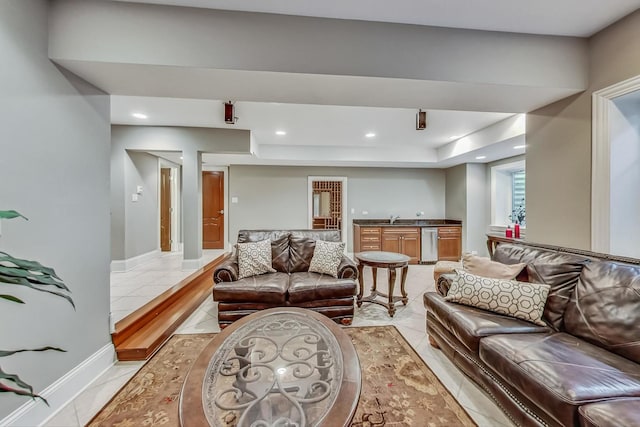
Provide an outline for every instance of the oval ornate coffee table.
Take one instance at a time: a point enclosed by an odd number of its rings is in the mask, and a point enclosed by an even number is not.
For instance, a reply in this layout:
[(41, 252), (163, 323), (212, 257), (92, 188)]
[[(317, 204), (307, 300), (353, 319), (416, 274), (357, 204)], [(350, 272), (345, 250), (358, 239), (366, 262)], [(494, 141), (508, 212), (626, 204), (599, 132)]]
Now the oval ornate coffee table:
[[(406, 255), (392, 252), (376, 251), (355, 253), (355, 257), (358, 263), (359, 285), (359, 292), (357, 298), (357, 304), (359, 308), (363, 302), (371, 302), (387, 307), (390, 317), (393, 317), (395, 313), (395, 303), (401, 301), (405, 306), (408, 301), (405, 285), (410, 257)], [(379, 292), (377, 289), (377, 268), (384, 268), (388, 269), (388, 293)], [(368, 266), (372, 268), (373, 283), (370, 295), (363, 297), (364, 289), (363, 266)], [(401, 282), (400, 285), (401, 296), (393, 296), (396, 279), (396, 268), (402, 268)], [(382, 296), (386, 301), (376, 299)]]
[(214, 337), (198, 357), (185, 380), (180, 400), (180, 423), (184, 427), (201, 426), (349, 426), (354, 415), (360, 395), (361, 379), (359, 360), (351, 340), (338, 325), (324, 315), (300, 308), (275, 308), (258, 312), (238, 320)]

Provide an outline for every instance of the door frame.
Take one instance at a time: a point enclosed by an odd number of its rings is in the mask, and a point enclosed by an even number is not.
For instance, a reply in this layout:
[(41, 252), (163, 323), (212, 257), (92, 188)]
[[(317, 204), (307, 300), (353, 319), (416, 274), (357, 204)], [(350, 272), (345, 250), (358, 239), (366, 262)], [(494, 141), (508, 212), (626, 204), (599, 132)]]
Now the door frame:
[(158, 234), (157, 247), (161, 248), (160, 236), (159, 232), (160, 228), (160, 211), (161, 207), (160, 203), (161, 197), (161, 168), (169, 168), (171, 171), (171, 225), (171, 252), (179, 251), (182, 249), (181, 244), (181, 212), (180, 208), (181, 204), (181, 186), (180, 182), (181, 172), (181, 166), (163, 158), (159, 158), (158, 165), (158, 228)]
[(313, 229), (313, 181), (337, 181), (342, 182), (342, 209), (341, 231), (342, 241), (347, 245), (347, 236), (349, 233), (347, 226), (348, 222), (347, 217), (347, 176), (308, 176), (308, 208), (307, 219), (309, 229)]
[(609, 115), (613, 103), (613, 99), (635, 91), (640, 90), (640, 75), (639, 75), (591, 93), (592, 95), (592, 159), (591, 194), (591, 250), (595, 252), (610, 253), (610, 177), (611, 133)]
[(202, 172), (209, 171), (216, 171), (223, 172), (223, 190), (224, 228), (224, 233), (223, 237), (224, 241), (223, 250), (228, 251), (230, 247), (229, 238), (229, 225), (230, 213), (228, 200), (229, 188), (229, 168), (225, 166), (202, 165)]

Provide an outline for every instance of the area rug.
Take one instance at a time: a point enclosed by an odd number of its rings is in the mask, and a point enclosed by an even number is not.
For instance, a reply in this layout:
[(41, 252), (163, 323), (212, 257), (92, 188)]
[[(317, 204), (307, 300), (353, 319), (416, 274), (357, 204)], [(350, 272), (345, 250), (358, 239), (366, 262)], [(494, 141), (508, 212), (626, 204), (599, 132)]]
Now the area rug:
[[(406, 426), (472, 426), (476, 425), (396, 329), (392, 326), (344, 328), (351, 338), (359, 357), (362, 373), (362, 385), (360, 398), (352, 427)], [(174, 335), (134, 376), (90, 422), (89, 426), (133, 427), (138, 426), (179, 426), (179, 398), (182, 385), (191, 366), (214, 334), (191, 334), (187, 335)]]

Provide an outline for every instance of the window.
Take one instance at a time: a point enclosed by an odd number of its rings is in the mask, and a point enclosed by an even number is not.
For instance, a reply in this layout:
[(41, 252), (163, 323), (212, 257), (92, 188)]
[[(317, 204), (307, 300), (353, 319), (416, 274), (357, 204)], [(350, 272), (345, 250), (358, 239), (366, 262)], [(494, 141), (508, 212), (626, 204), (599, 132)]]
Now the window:
[(492, 228), (498, 227), (491, 231), (498, 231), (511, 224), (518, 222), (524, 227), (526, 224), (526, 203), (525, 189), (526, 187), (526, 173), (524, 160), (520, 161), (497, 165), (491, 168), (491, 222)]
[(511, 221), (514, 223), (518, 223), (524, 226), (526, 221), (525, 189), (526, 175), (524, 170), (511, 172), (512, 182), (511, 192), (512, 198)]

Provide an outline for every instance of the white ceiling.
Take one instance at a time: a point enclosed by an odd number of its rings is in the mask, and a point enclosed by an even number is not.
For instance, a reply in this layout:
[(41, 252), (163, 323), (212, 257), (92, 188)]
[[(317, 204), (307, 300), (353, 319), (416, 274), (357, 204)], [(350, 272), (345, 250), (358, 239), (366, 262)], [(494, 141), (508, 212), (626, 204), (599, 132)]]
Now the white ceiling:
[[(459, 104), (461, 96), (441, 82), (411, 81), (393, 80), (338, 76), (317, 76), (225, 70), (192, 70), (189, 78), (170, 67), (145, 67), (129, 64), (61, 63), (112, 95), (111, 115), (113, 124), (222, 127), (251, 130), (253, 138), (260, 148), (257, 156), (222, 156), (204, 155), (203, 160), (210, 164), (262, 164), (427, 167), (446, 167), (465, 162), (487, 162), (524, 153), (524, 149), (512, 149), (523, 142), (508, 139), (461, 152), (455, 158), (442, 161), (424, 154), (426, 150), (432, 152), (461, 137), (479, 131), (522, 111), (529, 111), (548, 102), (544, 88), (511, 88), (509, 93), (499, 94), (500, 87), (478, 89), (458, 86), (467, 97), (480, 103), (492, 96), (506, 101), (498, 106), (500, 113), (480, 111), (479, 105)], [(501, 0), (405, 0), (390, 2), (386, 0), (265, 1), (259, 0), (136, 0), (135, 2), (334, 18), (366, 20), (489, 30), (577, 36), (589, 36), (640, 6), (640, 0), (549, 0), (527, 1)], [(446, 110), (428, 110), (428, 128), (422, 132), (415, 129), (415, 118), (422, 94), (420, 84), (429, 88)], [(231, 126), (224, 123), (222, 102), (227, 99), (235, 100), (237, 123)], [(320, 86), (336, 89), (317, 93), (314, 79), (330, 80), (332, 84)], [(179, 163), (179, 153), (155, 153)], [(142, 112), (149, 117), (143, 120), (130, 116), (135, 112)], [(305, 92), (291, 92), (292, 88), (307, 88)], [(275, 135), (276, 130), (287, 131), (285, 136)], [(376, 133), (375, 137), (364, 137), (369, 132)], [(218, 82), (214, 88), (209, 81)], [(462, 107), (473, 111), (459, 111)]]
[(523, 33), (588, 37), (640, 7), (640, 0), (392, 0), (241, 0), (116, 0), (127, 2), (147, 3), (229, 10), (260, 12), (291, 15), (413, 24), (446, 27)]

